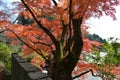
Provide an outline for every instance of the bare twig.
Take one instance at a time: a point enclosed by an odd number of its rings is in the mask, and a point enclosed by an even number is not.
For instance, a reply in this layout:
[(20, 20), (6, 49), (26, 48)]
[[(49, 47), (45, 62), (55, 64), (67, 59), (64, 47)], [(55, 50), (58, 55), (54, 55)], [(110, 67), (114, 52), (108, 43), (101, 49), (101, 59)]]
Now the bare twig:
[(79, 77), (90, 72), (91, 72), (92, 76), (96, 77), (100, 77), (100, 75), (95, 75), (92, 69), (90, 69), (86, 71), (81, 73), (78, 75), (72, 78), (74, 79)]
[(18, 20), (19, 16), (17, 16), (17, 17), (13, 22), (13, 24)]
[(50, 44), (48, 44), (44, 42), (40, 42), (39, 40), (36, 42), (35, 42), (31, 40), (30, 41), (35, 44), (40, 44), (50, 47), (51, 51), (53, 50), (52, 47), (52, 43)]
[(45, 42), (40, 42), (39, 40), (35, 42), (33, 40), (29, 39), (32, 43), (37, 44), (41, 44), (47, 46), (51, 46), (51, 44), (43, 43)]

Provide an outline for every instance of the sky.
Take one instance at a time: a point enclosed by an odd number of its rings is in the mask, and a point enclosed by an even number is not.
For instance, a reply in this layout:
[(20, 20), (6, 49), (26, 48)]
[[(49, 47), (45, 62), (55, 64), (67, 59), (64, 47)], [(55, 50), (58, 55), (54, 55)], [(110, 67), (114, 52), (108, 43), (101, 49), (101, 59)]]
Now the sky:
[(117, 20), (113, 21), (113, 19), (112, 18), (108, 16), (104, 16), (99, 19), (95, 18), (97, 19), (91, 18), (90, 21), (89, 19), (87, 23), (90, 24), (91, 29), (90, 27), (89, 31), (91, 34), (95, 33), (99, 35), (101, 37), (105, 39), (108, 38), (112, 37), (119, 38), (120, 40), (120, 6), (119, 6), (117, 7), (116, 8), (116, 14)]
[[(106, 39), (112, 37), (119, 38), (120, 40), (120, 6), (118, 7), (116, 7), (116, 14), (117, 20), (113, 21), (111, 17), (105, 16), (101, 17), (100, 19), (94, 18), (89, 18), (91, 19), (86, 22), (90, 25), (91, 28), (88, 30), (90, 33), (91, 34), (95, 34), (93, 33), (97, 34), (104, 39)], [(17, 1), (21, 1), (19, 0), (5, 0), (5, 2)]]

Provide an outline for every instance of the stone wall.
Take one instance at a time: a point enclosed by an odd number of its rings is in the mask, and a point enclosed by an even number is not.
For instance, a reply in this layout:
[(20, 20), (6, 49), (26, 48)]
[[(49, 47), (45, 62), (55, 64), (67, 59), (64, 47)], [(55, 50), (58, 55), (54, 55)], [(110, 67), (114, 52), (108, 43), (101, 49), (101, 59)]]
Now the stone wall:
[(12, 56), (12, 80), (51, 80), (47, 74), (41, 72), (40, 69), (27, 62), (27, 61), (18, 55), (17, 53), (13, 53)]

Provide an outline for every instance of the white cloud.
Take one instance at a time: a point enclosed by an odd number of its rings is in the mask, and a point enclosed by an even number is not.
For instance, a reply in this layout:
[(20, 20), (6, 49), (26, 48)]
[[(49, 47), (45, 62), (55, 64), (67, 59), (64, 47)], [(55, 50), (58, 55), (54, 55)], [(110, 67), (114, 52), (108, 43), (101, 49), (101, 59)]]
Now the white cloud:
[(116, 15), (117, 19), (116, 21), (113, 21), (112, 18), (108, 17), (109, 16), (104, 16), (99, 19), (96, 19), (92, 18), (87, 22), (91, 24), (91, 28), (89, 29), (90, 33), (93, 33), (91, 34), (95, 33), (99, 35), (103, 38), (107, 38), (112, 37), (120, 38), (120, 6), (118, 7), (116, 7), (116, 11), (117, 11)]
[(3, 0), (3, 2), (10, 4), (11, 2), (18, 1), (22, 1), (20, 0)]
[(10, 2), (17, 1), (22, 1), (20, 0), (6, 0)]

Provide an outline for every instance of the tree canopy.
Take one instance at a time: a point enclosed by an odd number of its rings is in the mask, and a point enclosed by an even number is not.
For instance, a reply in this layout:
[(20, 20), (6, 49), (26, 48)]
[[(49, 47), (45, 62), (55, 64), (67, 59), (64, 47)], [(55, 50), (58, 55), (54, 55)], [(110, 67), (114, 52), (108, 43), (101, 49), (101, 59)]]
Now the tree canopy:
[[(112, 17), (114, 21), (116, 19), (115, 14), (115, 9), (114, 7), (120, 4), (119, 0), (68, 0), (58, 0), (60, 1), (52, 0), (21, 0), (21, 2), (14, 2), (12, 3), (16, 6), (13, 10), (12, 8), (14, 14), (19, 12), (19, 16), (15, 21), (19, 20), (18, 21), (18, 23), (13, 22), (13, 23), (6, 18), (3, 18), (7, 14), (2, 11), (0, 11), (0, 16), (4, 16), (0, 18), (0, 27), (7, 35), (8, 33), (8, 38), (14, 38), (14, 40), (11, 44), (17, 44), (20, 42), (24, 43), (23, 47), (23, 51), (25, 56), (26, 56), (32, 53), (36, 53), (40, 55), (45, 61), (45, 62), (49, 64), (49, 69), (48, 73), (50, 77), (54, 80), (72, 80), (72, 76), (71, 75), (74, 68), (79, 59), (82, 50), (84, 50), (88, 52), (90, 52), (92, 47), (101, 45), (99, 43), (95, 41), (91, 41), (87, 38), (86, 37), (84, 33), (86, 32), (87, 26), (85, 25), (85, 21), (91, 17), (95, 17), (99, 18), (104, 14), (111, 17)], [(38, 60), (38, 55), (31, 61), (33, 62), (40, 63)], [(2, 3), (1, 0), (0, 3)]]

